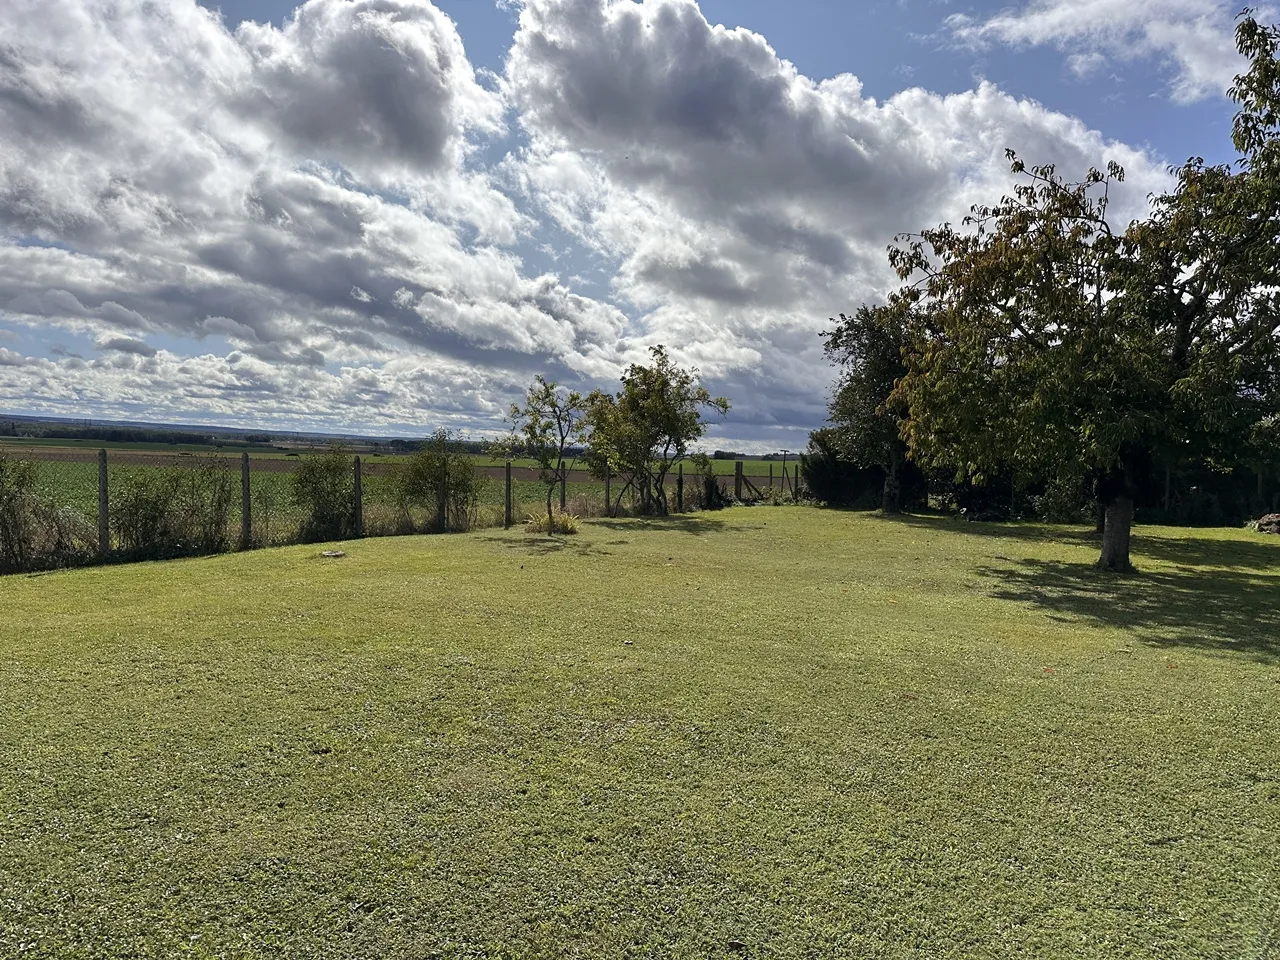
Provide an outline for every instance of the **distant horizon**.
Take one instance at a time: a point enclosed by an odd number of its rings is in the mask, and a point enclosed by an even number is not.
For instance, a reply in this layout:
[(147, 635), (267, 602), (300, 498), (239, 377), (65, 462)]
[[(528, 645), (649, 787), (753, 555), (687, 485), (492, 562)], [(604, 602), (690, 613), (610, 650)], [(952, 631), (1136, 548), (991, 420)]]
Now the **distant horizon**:
[[(421, 433), (388, 434), (294, 429), (290, 428), (179, 421), (138, 420), (102, 417), (71, 417), (0, 412), (0, 422), (11, 421), (69, 424), (86, 426), (125, 427), (148, 429), (162, 429), (195, 433), (205, 430), (230, 433), (264, 433), (278, 436), (287, 435), (311, 439), (344, 439), (370, 442), (415, 441), (429, 439), (435, 428), (430, 428)], [(712, 444), (698, 444), (693, 451), (708, 454), (719, 450), (759, 457), (772, 455), (799, 454), (804, 450), (778, 447), (770, 448), (762, 444), (749, 445), (750, 449)], [(464, 442), (482, 442), (504, 435), (480, 436), (458, 433), (456, 438)]]

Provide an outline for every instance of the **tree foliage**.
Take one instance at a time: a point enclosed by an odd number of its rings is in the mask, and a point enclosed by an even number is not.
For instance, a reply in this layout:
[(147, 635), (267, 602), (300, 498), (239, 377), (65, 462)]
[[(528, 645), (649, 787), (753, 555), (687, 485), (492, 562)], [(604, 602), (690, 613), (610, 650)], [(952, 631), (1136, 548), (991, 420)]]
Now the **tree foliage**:
[(439, 532), (464, 531), (470, 528), (478, 505), (481, 480), (477, 472), (474, 459), (457, 440), (450, 437), (447, 431), (439, 429), (409, 458), (398, 477), (398, 492), (411, 528), (412, 522), (411, 507), (425, 508), (433, 517), (432, 528)]
[(1152, 200), (1150, 215), (1117, 230), (1108, 219), (1109, 194), (1124, 174), (1115, 163), (1070, 182), (1051, 165), (1027, 166), (1010, 151), (1011, 171), (1022, 179), (1011, 195), (992, 206), (976, 206), (959, 229), (949, 224), (900, 238), (889, 259), (905, 284), (886, 307), (908, 330), (907, 369), (894, 395), (910, 412), (902, 431), (914, 458), (977, 477), (1010, 464), (1028, 477), (1052, 477), (1069, 467), (1092, 473), (1107, 515), (1102, 565), (1126, 569), (1135, 490), (1153, 461), (1228, 458), (1246, 451), (1257, 424), (1276, 410), (1276, 370), (1280, 352), (1280, 146), (1280, 73), (1276, 60), (1280, 35), (1245, 15), (1237, 30), (1237, 45), (1252, 63), (1230, 92), (1241, 107), (1233, 137), (1241, 158), (1233, 165), (1212, 166), (1195, 157), (1176, 170), (1173, 190)]
[(539, 374), (528, 389), (524, 406), (513, 404), (510, 411), (513, 430), (508, 442), (512, 448), (539, 464), (541, 481), (546, 485), (546, 506), (548, 530), (555, 530), (553, 499), (556, 487), (565, 483), (573, 462), (569, 451), (584, 444), (587, 427), (587, 403), (580, 393), (563, 388)]
[(824, 335), (826, 353), (841, 369), (829, 407), (834, 443), (839, 452), (861, 468), (878, 467), (885, 471), (881, 507), (885, 513), (898, 513), (901, 508), (901, 476), (909, 448), (900, 434), (906, 406), (893, 394), (897, 383), (908, 371), (902, 353), (906, 342), (906, 329), (899, 313), (884, 308), (862, 305), (852, 316), (840, 315), (835, 327)]
[(618, 498), (629, 487), (635, 490), (644, 509), (667, 515), (670, 507), (666, 487), (672, 470), (682, 461), (693, 458), (689, 447), (706, 434), (705, 410), (727, 415), (731, 404), (724, 398), (713, 398), (701, 383), (697, 369), (679, 367), (661, 345), (650, 348), (652, 362), (648, 366), (632, 364), (622, 378), (622, 388), (615, 396), (596, 389), (587, 400), (591, 433), (588, 459), (594, 473), (602, 476), (606, 470), (623, 478), (625, 482)]

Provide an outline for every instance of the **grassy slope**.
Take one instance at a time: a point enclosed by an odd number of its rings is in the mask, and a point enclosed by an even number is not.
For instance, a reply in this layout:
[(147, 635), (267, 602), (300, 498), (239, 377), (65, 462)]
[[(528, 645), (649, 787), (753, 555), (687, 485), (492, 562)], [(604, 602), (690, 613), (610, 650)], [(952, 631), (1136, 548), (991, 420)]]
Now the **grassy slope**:
[(565, 546), (512, 534), (364, 541), (333, 562), (304, 547), (167, 564), (89, 570), (0, 581), (0, 955), (249, 957), (718, 956), (738, 940), (756, 957), (1262, 957), (1275, 943), (1280, 891), (1280, 773), (1275, 737), (1280, 715), (1280, 545), (1246, 533), (1140, 530), (1137, 581), (1101, 579), (1085, 566), (1094, 550), (1071, 530), (995, 528), (759, 507), (663, 525), (597, 522)]

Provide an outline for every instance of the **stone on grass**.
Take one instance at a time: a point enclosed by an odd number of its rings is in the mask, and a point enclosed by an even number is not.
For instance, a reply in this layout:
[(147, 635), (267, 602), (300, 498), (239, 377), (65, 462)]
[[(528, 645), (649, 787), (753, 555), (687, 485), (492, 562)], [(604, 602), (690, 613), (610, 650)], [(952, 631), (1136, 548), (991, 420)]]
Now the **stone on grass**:
[(1263, 533), (1280, 534), (1280, 514), (1270, 514), (1264, 516), (1250, 524), (1256, 531)]

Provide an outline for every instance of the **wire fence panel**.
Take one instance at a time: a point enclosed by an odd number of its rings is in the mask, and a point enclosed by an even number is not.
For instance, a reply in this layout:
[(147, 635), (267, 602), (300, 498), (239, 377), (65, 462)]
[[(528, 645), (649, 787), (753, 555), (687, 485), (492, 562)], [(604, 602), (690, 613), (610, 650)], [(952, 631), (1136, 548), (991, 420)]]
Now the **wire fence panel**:
[[(99, 450), (90, 448), (8, 444), (0, 449), (0, 573), (58, 568), (98, 562), (172, 558), (306, 542), (504, 526), (509, 498), (513, 523), (546, 514), (548, 498), (554, 510), (561, 504), (561, 488), (544, 483), (536, 467), (512, 466), (508, 485), (506, 466), (476, 465), (462, 457), (444, 471), (441, 491), (413, 486), (406, 461), (353, 458), (340, 452), (279, 457), (172, 451)], [(616, 476), (607, 483), (583, 468), (566, 472), (562, 498), (567, 512), (582, 517), (633, 515), (655, 506), (642, 500), (635, 486)], [(723, 505), (728, 499), (732, 477), (670, 476), (665, 492), (668, 509), (688, 511)], [(757, 499), (795, 482), (780, 474), (777, 481), (756, 475), (743, 488)], [(448, 496), (451, 475), (466, 489)]]

